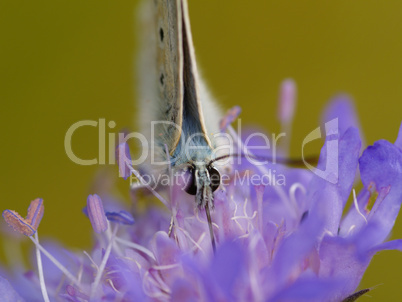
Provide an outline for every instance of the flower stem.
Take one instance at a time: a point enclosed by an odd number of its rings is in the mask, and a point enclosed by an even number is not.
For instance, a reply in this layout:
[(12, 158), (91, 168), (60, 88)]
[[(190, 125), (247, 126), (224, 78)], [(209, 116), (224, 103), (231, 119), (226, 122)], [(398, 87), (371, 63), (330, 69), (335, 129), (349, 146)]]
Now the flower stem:
[[(40, 251), (38, 247), (38, 245), (36, 245), (36, 254), (37, 262), (39, 277), (40, 285), (43, 298), (45, 302), (50, 302), (47, 291), (44, 278), (43, 269)], [(38, 236), (38, 232), (36, 231), (34, 236), (35, 236), (36, 241), (39, 242)]]
[(94, 282), (92, 285), (91, 293), (90, 297), (93, 298), (94, 295), (99, 284), (108, 259), (110, 255), (114, 242), (115, 236), (117, 232), (118, 228), (117, 224), (114, 229), (105, 252), (104, 256), (100, 265)]
[(47, 257), (52, 261), (54, 265), (62, 271), (66, 276), (71, 281), (76, 285), (79, 287), (80, 287), (80, 285), (78, 279), (71, 274), (60, 262), (56, 259), (44, 248), (39, 244), (39, 241), (31, 237), (29, 237), (34, 243), (35, 244), (37, 249), (38, 249)]
[(132, 248), (136, 250), (138, 250), (149, 256), (151, 259), (156, 260), (156, 259), (152, 252), (144, 247), (140, 245), (130, 241), (128, 241), (124, 239), (117, 237), (116, 236), (115, 240), (120, 243), (127, 246)]
[(158, 193), (144, 180), (139, 172), (130, 166), (128, 166), (131, 172), (132, 173), (137, 177), (141, 184), (151, 191), (152, 194), (157, 198), (165, 205), (168, 207), (169, 207), (169, 203)]

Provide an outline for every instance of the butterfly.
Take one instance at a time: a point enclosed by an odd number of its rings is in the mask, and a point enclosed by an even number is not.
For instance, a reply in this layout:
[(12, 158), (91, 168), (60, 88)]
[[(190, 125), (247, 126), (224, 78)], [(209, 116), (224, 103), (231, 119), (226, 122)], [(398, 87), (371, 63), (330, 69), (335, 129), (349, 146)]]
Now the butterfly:
[(187, 0), (156, 0), (145, 2), (140, 13), (143, 25), (142, 50), (139, 57), (140, 99), (139, 113), (140, 127), (151, 143), (151, 155), (148, 159), (148, 166), (152, 166), (151, 173), (157, 174), (162, 173), (169, 168), (177, 170), (187, 170), (190, 175), (184, 189), (187, 193), (195, 196), (195, 205), (200, 209), (205, 209), (209, 227), (212, 246), (215, 251), (215, 243), (212, 226), (210, 211), (214, 206), (214, 193), (220, 185), (220, 173), (213, 159), (215, 150), (221, 143), (220, 138), (213, 134), (219, 133), (219, 120), (223, 116), (219, 108), (208, 92), (198, 73), (190, 26)]
[[(195, 196), (195, 205), (200, 209), (205, 209), (208, 223), (213, 250), (215, 250), (215, 243), (210, 212), (214, 207), (214, 193), (220, 185), (222, 172), (228, 168), (227, 162), (223, 164), (218, 161), (233, 156), (244, 156), (244, 154), (235, 154), (230, 147), (224, 147), (227, 142), (224, 137), (220, 136), (220, 120), (224, 115), (206, 88), (198, 73), (191, 33), (187, 0), (149, 0), (144, 2), (141, 12), (143, 34), (141, 39), (142, 45), (138, 62), (139, 70), (140, 108), (138, 117), (141, 130), (151, 143), (151, 156), (147, 158), (147, 173), (158, 175), (165, 173), (169, 169), (188, 171), (189, 176), (184, 189), (187, 193)], [(304, 163), (302, 159), (276, 158), (277, 163), (300, 166)], [(251, 156), (262, 162), (273, 158)], [(317, 157), (313, 156), (311, 160), (316, 161)]]

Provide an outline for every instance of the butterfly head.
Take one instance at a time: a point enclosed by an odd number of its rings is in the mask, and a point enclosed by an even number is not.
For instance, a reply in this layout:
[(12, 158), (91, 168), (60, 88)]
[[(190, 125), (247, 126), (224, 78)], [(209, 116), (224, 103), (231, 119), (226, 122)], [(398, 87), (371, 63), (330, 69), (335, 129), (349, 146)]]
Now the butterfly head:
[(189, 172), (190, 174), (186, 186), (184, 190), (191, 195), (195, 195), (198, 208), (203, 208), (207, 205), (211, 208), (213, 208), (213, 192), (216, 191), (220, 184), (221, 177), (219, 171), (211, 164), (194, 164), (190, 167)]

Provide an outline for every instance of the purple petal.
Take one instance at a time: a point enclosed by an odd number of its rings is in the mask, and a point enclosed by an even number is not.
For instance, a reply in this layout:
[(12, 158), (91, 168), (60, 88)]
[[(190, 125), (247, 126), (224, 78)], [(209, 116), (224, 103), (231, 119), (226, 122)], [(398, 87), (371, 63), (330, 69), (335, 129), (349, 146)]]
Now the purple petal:
[(254, 186), (256, 192), (256, 196), (257, 200), (258, 201), (262, 202), (265, 189), (266, 186), (261, 184), (262, 185), (258, 185)]
[(37, 276), (34, 272), (30, 271), (23, 271), (18, 268), (13, 270), (13, 274), (14, 276), (7, 278), (9, 282), (16, 292), (20, 295), (22, 299), (16, 301), (42, 301), (43, 299), (39, 285), (39, 280)]
[(106, 216), (104, 211), (102, 201), (98, 195), (94, 194), (95, 195), (89, 195), (87, 199), (87, 209), (89, 218), (91, 222), (93, 228), (96, 233), (101, 233), (107, 230), (108, 225), (107, 224)]
[[(157, 261), (158, 265), (165, 266), (176, 265), (181, 254), (181, 252), (179, 248), (176, 244), (174, 240), (168, 237), (167, 233), (160, 231), (155, 234), (151, 246), (151, 250), (153, 251)], [(179, 267), (174, 267), (168, 270), (162, 270), (159, 272), (162, 278), (166, 281), (168, 286), (172, 286), (175, 279), (183, 276)]]
[(181, 260), (186, 281), (190, 283), (191, 287), (199, 291), (198, 295), (200, 295), (199, 301), (219, 301), (217, 300), (227, 301), (242, 300), (237, 294), (240, 290), (248, 288), (247, 284), (246, 267), (246, 262), (247, 258), (240, 246), (236, 243), (232, 242), (227, 242), (219, 247), (215, 256), (207, 269), (205, 265), (204, 259), (196, 258), (190, 256), (186, 254), (181, 257)]
[(399, 240), (394, 240), (383, 243), (379, 245), (378, 245), (370, 250), (370, 253), (374, 254), (380, 251), (387, 250), (397, 250), (402, 251), (402, 239), (397, 239)]
[(394, 224), (400, 208), (402, 200), (402, 151), (394, 145), (384, 140), (380, 140), (373, 145), (367, 148), (360, 159), (360, 172), (363, 185), (368, 189), (373, 182), (379, 192), (383, 188), (390, 191), (378, 206), (374, 205), (376, 210), (369, 221), (376, 223), (381, 231), (377, 244), (383, 242), (391, 231)]
[[(358, 206), (360, 213), (357, 210), (354, 203), (351, 204), (347, 214), (342, 220), (339, 232), (338, 232), (340, 236), (345, 237), (360, 230), (362, 227), (366, 225), (367, 216), (367, 212), (365, 208), (368, 202), (370, 195), (369, 191), (363, 189), (356, 197)], [(361, 216), (362, 213), (366, 219)]]
[(60, 296), (58, 297), (65, 299), (62, 301), (77, 302), (82, 302), (82, 300), (80, 300), (76, 297), (72, 297), (68, 294), (63, 293), (58, 295)]
[(399, 129), (399, 131), (398, 136), (394, 144), (401, 150), (402, 150), (402, 122)]
[[(118, 293), (113, 289), (109, 286), (104, 286), (105, 297), (105, 301), (147, 301), (146, 296), (144, 292), (143, 284), (144, 280), (142, 275), (138, 271), (138, 267), (136, 263), (131, 259), (123, 259), (112, 254), (111, 254), (109, 258), (107, 263), (107, 267), (109, 271), (108, 276), (118, 291)], [(124, 299), (122, 298), (124, 295)]]
[[(320, 216), (325, 222), (325, 229), (337, 235), (339, 225), (343, 210), (351, 191), (357, 170), (359, 152), (361, 143), (357, 129), (353, 128), (349, 128), (344, 134), (339, 141), (337, 150), (327, 150), (327, 142), (325, 143), (320, 156), (320, 164), (317, 166), (321, 169), (338, 171), (337, 179), (337, 183), (331, 183), (322, 178), (318, 175), (314, 178), (310, 185), (310, 193), (311, 207), (310, 214), (314, 216)], [(335, 168), (328, 167), (335, 164)], [(327, 140), (332, 138), (327, 137)]]
[(300, 278), (290, 285), (278, 293), (271, 299), (269, 299), (269, 302), (311, 302), (334, 301), (341, 301), (342, 298), (345, 297), (340, 294), (340, 289), (344, 282), (343, 280), (331, 279), (322, 279), (315, 277), (310, 277), (308, 278)]
[(214, 203), (215, 207), (213, 215), (213, 221), (221, 227), (217, 230), (218, 236), (220, 241), (228, 240), (232, 240), (239, 232), (239, 228), (235, 221), (231, 219), (233, 217), (228, 213), (232, 213), (235, 211), (235, 207), (234, 203), (230, 202), (229, 201), (225, 194), (219, 191), (215, 195)]
[(319, 250), (320, 259), (321, 259), (319, 274), (320, 278), (336, 278), (346, 281), (339, 290), (342, 295), (341, 297), (345, 297), (353, 293), (359, 284), (365, 270), (369, 262), (367, 258), (362, 261), (358, 258), (356, 251), (355, 243), (351, 240), (349, 240), (339, 237), (325, 236), (321, 243)]
[(133, 217), (129, 212), (122, 210), (123, 211), (115, 212), (106, 212), (106, 216), (109, 221), (117, 222), (118, 223), (128, 225), (133, 225), (134, 223), (135, 222)]
[(323, 224), (319, 216), (314, 217), (310, 214), (299, 227), (299, 229), (283, 240), (277, 251), (270, 270), (269, 272), (268, 279), (272, 283), (272, 287), (275, 288), (282, 286), (295, 277), (291, 275), (299, 266), (303, 259), (305, 259), (310, 253), (314, 251), (320, 236), (323, 232), (322, 228)]
[(82, 208), (82, 211), (85, 216), (89, 218), (88, 210), (87, 206), (86, 206)]
[(1, 276), (0, 277), (0, 296), (2, 301), (13, 302), (18, 302), (23, 301), (23, 300), (10, 284), (7, 279), (6, 279)]
[(339, 131), (340, 135), (344, 134), (348, 128), (353, 127), (358, 128), (356, 129), (361, 129), (353, 102), (349, 96), (344, 94), (340, 94), (342, 95), (335, 96), (330, 102), (325, 109), (323, 115), (322, 120), (322, 124), (323, 124), (338, 117)]
[(272, 222), (267, 222), (263, 227), (262, 233), (264, 242), (269, 252), (268, 257), (272, 258), (275, 250), (276, 248), (276, 244), (281, 241), (281, 238), (277, 238), (280, 237), (277, 235), (282, 234), (285, 232), (280, 232), (280, 227), (276, 224)]
[(357, 128), (348, 128), (342, 136), (339, 145), (339, 165), (338, 174), (339, 180), (337, 186), (342, 199), (343, 206), (345, 205), (350, 194), (357, 171), (359, 154), (360, 154), (361, 142)]
[(312, 200), (312, 206), (309, 212), (308, 217), (319, 217), (324, 223), (323, 230), (329, 231), (332, 235), (337, 234), (342, 214), (343, 207), (342, 200), (336, 187), (332, 185), (327, 185), (326, 187), (318, 191), (313, 195)]
[(146, 212), (136, 218), (134, 232), (132, 236), (134, 241), (140, 244), (147, 245), (154, 236), (157, 231), (162, 230), (168, 230), (170, 222), (171, 216), (165, 211), (160, 207), (150, 207)]
[(245, 272), (246, 266), (245, 262), (246, 258), (243, 251), (237, 243), (231, 242), (227, 242), (222, 245), (218, 250), (210, 266), (210, 276), (213, 280), (213, 283), (221, 289), (229, 300), (233, 300), (235, 298), (233, 295), (233, 287), (235, 283), (241, 276)]
[(184, 279), (177, 279), (173, 285), (172, 292), (170, 297), (170, 301), (175, 301), (182, 302), (180, 301), (191, 302), (195, 302), (200, 301), (200, 297), (196, 291), (192, 283), (191, 283)]
[[(325, 144), (321, 150), (319, 162), (317, 168), (321, 171), (323, 171), (322, 175), (329, 176), (327, 177), (322, 177), (321, 174), (316, 173), (315, 183), (319, 182), (321, 186), (325, 183), (321, 180), (326, 180), (331, 177), (334, 181), (330, 182), (337, 184), (340, 194), (344, 200), (342, 201), (345, 203), (352, 187), (356, 172), (361, 144), (361, 142), (357, 128), (350, 128), (341, 135), (339, 133), (331, 134), (333, 130), (338, 130), (331, 128), (336, 127), (336, 123), (329, 125), (330, 130), (327, 129), (327, 135)], [(333, 175), (328, 175), (329, 171), (335, 171)], [(337, 142), (337, 143), (331, 145), (331, 142)]]
[(369, 146), (363, 153), (359, 161), (362, 181), (365, 187), (369, 186), (370, 182), (374, 182), (377, 188), (379, 188), (401, 184), (399, 183), (402, 178), (402, 151), (394, 145), (389, 142), (384, 140), (379, 141), (375, 142), (373, 146)]
[(85, 294), (81, 293), (79, 289), (77, 289), (73, 286), (69, 285), (66, 286), (66, 291), (69, 297), (75, 300), (72, 301), (82, 301), (81, 299), (85, 300), (83, 301), (89, 300), (89, 297)]
[(384, 229), (382, 225), (376, 221), (369, 221), (369, 223), (358, 232), (352, 239), (354, 246), (355, 252), (360, 262), (368, 262), (374, 254), (375, 251), (381, 250), (381, 246), (384, 239)]

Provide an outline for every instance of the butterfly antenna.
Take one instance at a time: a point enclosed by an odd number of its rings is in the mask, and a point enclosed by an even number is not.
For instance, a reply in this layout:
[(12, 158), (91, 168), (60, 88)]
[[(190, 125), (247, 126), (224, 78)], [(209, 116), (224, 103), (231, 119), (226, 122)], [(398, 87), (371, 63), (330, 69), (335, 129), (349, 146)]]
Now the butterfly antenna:
[(212, 248), (213, 248), (213, 252), (216, 253), (216, 245), (214, 236), (213, 232), (213, 228), (212, 221), (208, 204), (208, 202), (205, 206), (206, 214), (209, 228), (211, 240)]

